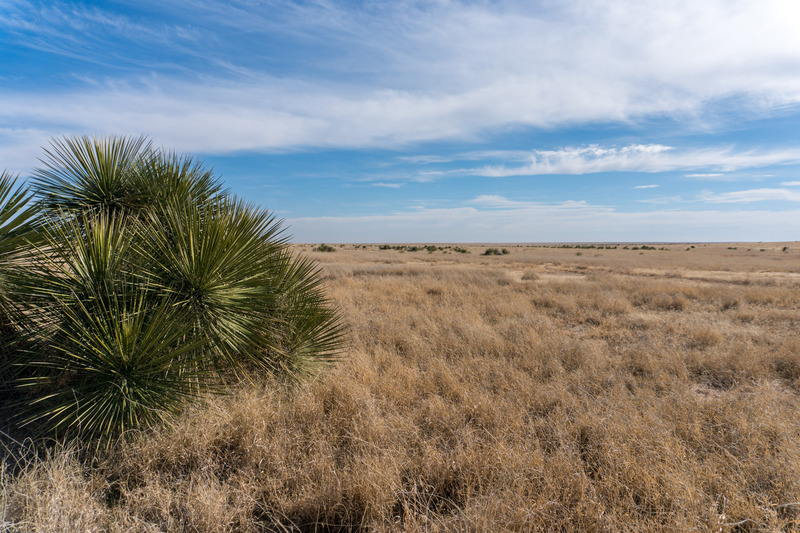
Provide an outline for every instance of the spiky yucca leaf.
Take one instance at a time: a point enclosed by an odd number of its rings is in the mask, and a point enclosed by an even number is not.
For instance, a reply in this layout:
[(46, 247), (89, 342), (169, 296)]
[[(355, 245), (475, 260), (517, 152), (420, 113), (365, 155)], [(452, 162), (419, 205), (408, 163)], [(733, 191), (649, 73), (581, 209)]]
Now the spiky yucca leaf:
[(136, 167), (142, 159), (148, 157), (151, 150), (150, 144), (145, 137), (133, 138), (112, 138), (96, 139), (84, 136), (51, 141), (51, 150), (45, 150), (44, 167), (34, 170), (34, 187), (44, 208), (59, 211), (115, 211), (123, 208), (129, 203), (132, 190), (131, 181)]
[(275, 350), (269, 324), (276, 319), (266, 312), (274, 306), (275, 294), (270, 289), (268, 273), (273, 255), (284, 246), (280, 225), (268, 211), (256, 208), (232, 197), (225, 197), (213, 205), (201, 206), (172, 202), (159, 214), (153, 214), (140, 252), (147, 257), (148, 271), (159, 291), (187, 310), (194, 319), (197, 334), (206, 339), (209, 353), (218, 369), (245, 373), (248, 367), (265, 368), (261, 356), (266, 348)]
[(174, 153), (154, 152), (147, 157), (140, 158), (131, 179), (130, 207), (132, 211), (143, 209), (157, 211), (173, 202), (203, 206), (213, 205), (217, 198), (225, 197), (226, 193), (220, 181), (211, 171), (196, 163), (189, 157), (184, 157)]
[(45, 429), (89, 438), (104, 444), (127, 429), (142, 427), (164, 419), (166, 415), (174, 413), (190, 399), (196, 397), (208, 376), (200, 362), (202, 344), (190, 336), (190, 322), (166, 300), (154, 307), (149, 293), (141, 291), (98, 295), (89, 306), (81, 301), (55, 302), (56, 311), (61, 317), (49, 344), (34, 343), (26, 363), (35, 371), (35, 375), (24, 378), (21, 383), (36, 390), (38, 395), (29, 405), (36, 410), (26, 421), (40, 423)]
[(273, 318), (275, 343), (281, 348), (271, 356), (273, 360), (281, 370), (295, 376), (301, 376), (313, 370), (322, 362), (330, 361), (336, 358), (342, 349), (346, 327), (337, 308), (324, 294), (321, 272), (313, 262), (305, 258), (295, 257), (288, 249), (282, 249), (271, 258), (270, 277), (270, 289), (275, 295), (275, 306), (268, 312)]
[(38, 223), (35, 217), (36, 208), (26, 187), (17, 187), (16, 179), (5, 171), (0, 174), (0, 344), (0, 372), (4, 367), (10, 351), (9, 346), (15, 333), (21, 328), (25, 317), (9, 285), (9, 278), (16, 271), (27, 268), (33, 245), (38, 239)]
[(42, 336), (50, 335), (53, 328), (57, 327), (63, 307), (68, 302), (91, 305), (92, 300), (106, 294), (112, 295), (122, 290), (134, 280), (130, 270), (136, 269), (131, 244), (136, 234), (120, 215), (81, 212), (72, 216), (62, 212), (61, 218), (51, 218), (42, 227), (42, 247), (36, 247), (25, 268), (16, 270), (9, 277), (9, 285), (16, 301), (25, 306), (26, 320), (33, 333)]
[(11, 261), (16, 261), (19, 257), (27, 254), (31, 240), (35, 240), (37, 227), (36, 220), (37, 207), (33, 204), (31, 195), (27, 187), (17, 187), (16, 179), (5, 171), (0, 174), (0, 268)]

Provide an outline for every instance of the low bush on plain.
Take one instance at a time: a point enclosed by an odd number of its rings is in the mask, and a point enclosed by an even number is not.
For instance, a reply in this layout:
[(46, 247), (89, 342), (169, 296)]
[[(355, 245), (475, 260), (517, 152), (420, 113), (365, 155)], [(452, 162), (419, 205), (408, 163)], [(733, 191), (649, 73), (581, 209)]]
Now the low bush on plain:
[(487, 248), (482, 255), (488, 256), (495, 255), (506, 255), (510, 253), (508, 249), (505, 248), (501, 249), (495, 248)]

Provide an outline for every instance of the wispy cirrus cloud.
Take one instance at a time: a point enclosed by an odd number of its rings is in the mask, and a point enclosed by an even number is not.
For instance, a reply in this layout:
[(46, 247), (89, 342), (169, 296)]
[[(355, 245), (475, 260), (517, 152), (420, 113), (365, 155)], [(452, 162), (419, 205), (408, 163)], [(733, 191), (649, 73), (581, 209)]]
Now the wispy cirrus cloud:
[(597, 205), (593, 205), (581, 200), (577, 201), (571, 200), (548, 204), (541, 202), (536, 202), (512, 200), (500, 195), (480, 195), (469, 201), (469, 204), (484, 209), (524, 210), (529, 209), (566, 209), (574, 211), (582, 209), (601, 210), (610, 210), (613, 208)]
[(500, 195), (479, 195), (471, 200), (469, 203), (480, 207), (493, 209), (496, 208), (502, 208), (506, 209), (511, 208), (524, 208), (533, 206), (538, 204), (527, 202), (523, 202), (509, 199)]
[[(597, 145), (564, 148), (556, 150), (532, 150), (527, 164), (515, 166), (491, 165), (469, 170), (471, 174), (490, 177), (560, 174), (585, 174), (605, 172), (661, 172), (703, 168), (710, 168), (728, 171), (782, 164), (795, 164), (800, 162), (800, 149), (777, 149), (769, 151), (736, 151), (732, 148), (680, 149), (659, 144), (635, 144), (622, 147), (604, 147)], [(720, 173), (687, 175), (691, 177), (709, 177), (722, 175)]]
[[(0, 165), (25, 173), (51, 135), (149, 134), (156, 144), (217, 159), (234, 185), (250, 192), (259, 180), (269, 180), (276, 195), (254, 199), (287, 202), (287, 213), (332, 213), (357, 203), (362, 214), (405, 199), (398, 187), (433, 205), (454, 205), (454, 197), (471, 199), (452, 209), (409, 208), (370, 217), (296, 218), (293, 233), (318, 240), (382, 240), (381, 234), (394, 232), (398, 240), (640, 240), (785, 238), (797, 211), (772, 213), (769, 202), (794, 198), (777, 188), (699, 195), (696, 180), (752, 180), (739, 170), (800, 163), (800, 140), (788, 119), (800, 113), (800, 4), (787, 0), (640, 0), (551, 0), (350, 2), (345, 0), (202, 0), (94, 2), (79, 0), (0, 0)], [(587, 180), (507, 180), (487, 195), (487, 181), (474, 176), (578, 175), (604, 172), (675, 172), (627, 181), (605, 178), (600, 189)], [(324, 180), (326, 194), (347, 196), (348, 202), (325, 201), (326, 211), (305, 210), (312, 180)], [(634, 212), (656, 183), (673, 196), (646, 200), (661, 211)], [(790, 135), (751, 135), (772, 118)], [(786, 169), (768, 169), (783, 180), (795, 179)], [(456, 174), (463, 179), (449, 183), (426, 184)], [(594, 205), (612, 197), (615, 207)], [(579, 189), (592, 203), (571, 196)]]
[(701, 200), (710, 203), (747, 203), (767, 201), (781, 201), (800, 202), (800, 192), (793, 190), (781, 188), (760, 188), (758, 189), (753, 189), (729, 192), (717, 193), (707, 192), (701, 195)]
[(800, 187), (800, 181), (787, 181), (781, 183), (781, 186), (788, 187)]
[(647, 185), (638, 185), (631, 188), (635, 190), (644, 189), (650, 189), (657, 188), (661, 185), (655, 184), (651, 184)]
[[(20, 90), (10, 83), (0, 88), (0, 119), (7, 127), (20, 128), (34, 124), (48, 132), (79, 131), (147, 132), (161, 142), (184, 150), (220, 153), (244, 150), (279, 150), (315, 147), (389, 147), (434, 140), (475, 140), (489, 132), (508, 127), (555, 127), (601, 121), (628, 122), (651, 116), (680, 117), (688, 126), (705, 127), (712, 118), (706, 107), (734, 98), (737, 112), (760, 116), (800, 103), (800, 36), (796, 30), (800, 8), (786, 0), (677, 2), (605, 0), (553, 3), (515, 1), (495, 3), (399, 1), (358, 7), (339, 1), (313, 2), (141, 2), (135, 14), (115, 11), (112, 4), (85, 7), (62, 1), (11, 0), (0, 7), (0, 28), (5, 42), (68, 56), (80, 63), (61, 75), (71, 80), (69, 89), (35, 82)], [(740, 39), (740, 35), (759, 35), (757, 40)]]

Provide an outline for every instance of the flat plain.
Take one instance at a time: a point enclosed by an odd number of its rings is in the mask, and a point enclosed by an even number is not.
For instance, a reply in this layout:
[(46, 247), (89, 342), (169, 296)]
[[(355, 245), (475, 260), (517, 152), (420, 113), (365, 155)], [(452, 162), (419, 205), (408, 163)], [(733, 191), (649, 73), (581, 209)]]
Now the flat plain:
[(2, 480), (2, 524), (20, 531), (742, 531), (800, 530), (800, 243), (518, 245), (333, 245), (334, 252), (319, 252), (309, 245), (294, 248), (320, 262), (329, 295), (341, 309), (349, 327), (348, 344), (339, 361), (296, 385), (270, 379), (262, 384), (242, 384), (233, 396), (207, 399), (171, 425), (121, 442), (108, 457), (87, 461), (76, 448), (55, 448), (46, 459), (29, 460)]

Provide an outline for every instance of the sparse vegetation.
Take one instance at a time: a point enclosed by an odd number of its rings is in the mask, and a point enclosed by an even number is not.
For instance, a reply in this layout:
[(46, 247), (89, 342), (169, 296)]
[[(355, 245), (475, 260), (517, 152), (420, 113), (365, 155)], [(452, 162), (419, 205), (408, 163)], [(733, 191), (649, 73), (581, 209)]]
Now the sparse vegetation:
[(402, 252), (410, 252), (427, 251), (428, 253), (432, 253), (438, 251), (446, 252), (452, 249), (454, 251), (459, 251), (458, 246), (454, 249), (450, 246), (424, 245), (395, 245), (383, 244), (378, 246), (379, 250), (394, 250)]
[(313, 248), (312, 251), (317, 252), (336, 252), (336, 248), (332, 246), (328, 245), (324, 243), (321, 243), (321, 244)]
[(510, 253), (508, 249), (504, 248), (500, 249), (496, 248), (487, 248), (482, 255), (486, 256), (495, 255), (506, 255)]
[(54, 450), (48, 458), (32, 459), (3, 482), (4, 523), (22, 531), (48, 530), (229, 531), (792, 531), (800, 519), (800, 336), (799, 257), (772, 244), (764, 254), (743, 254), (732, 264), (726, 245), (707, 245), (687, 255), (684, 250), (639, 256), (619, 249), (575, 259), (576, 250), (553, 247), (514, 248), (513, 262), (489, 262), (478, 253), (436, 257), (386, 254), (385, 250), (346, 248), (320, 257), (331, 294), (350, 324), (353, 338), (346, 357), (317, 379), (287, 390), (268, 381), (258, 388), (238, 386), (234, 393), (192, 407), (171, 426), (145, 433), (93, 462), (82, 462), (74, 449)]

